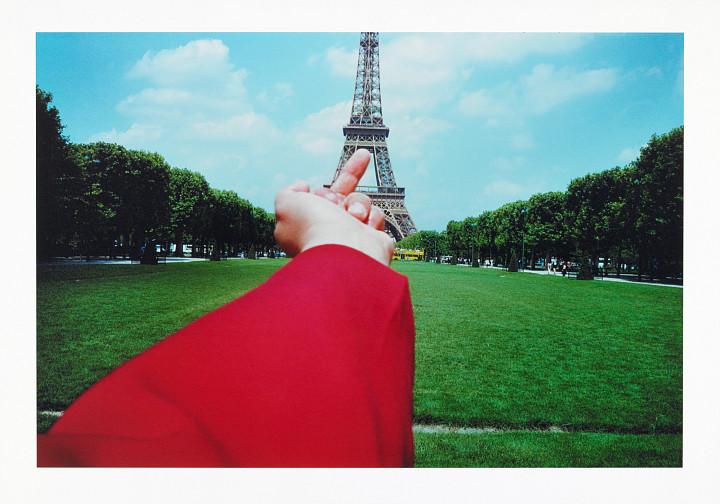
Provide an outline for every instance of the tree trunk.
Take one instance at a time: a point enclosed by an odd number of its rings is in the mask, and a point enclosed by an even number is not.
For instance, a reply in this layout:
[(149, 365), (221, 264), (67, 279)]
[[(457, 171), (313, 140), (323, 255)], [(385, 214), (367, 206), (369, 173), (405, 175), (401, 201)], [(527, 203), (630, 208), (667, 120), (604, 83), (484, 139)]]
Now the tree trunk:
[(183, 239), (184, 231), (181, 229), (177, 229), (175, 235), (175, 250), (173, 255), (176, 257), (184, 257), (183, 248)]

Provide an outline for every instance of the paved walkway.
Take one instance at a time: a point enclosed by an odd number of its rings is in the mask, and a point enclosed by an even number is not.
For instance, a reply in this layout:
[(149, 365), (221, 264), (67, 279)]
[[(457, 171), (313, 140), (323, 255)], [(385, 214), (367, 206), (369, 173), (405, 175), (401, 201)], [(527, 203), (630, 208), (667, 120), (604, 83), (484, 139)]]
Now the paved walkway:
[[(122, 265), (138, 264), (138, 260), (133, 263), (128, 259), (93, 259), (89, 260), (74, 258), (59, 258), (51, 261), (40, 263), (38, 264), (49, 265), (58, 265), (77, 266), (105, 264)], [(199, 261), (209, 261), (205, 258), (171, 257), (167, 257), (165, 263), (169, 264), (174, 263), (179, 263)], [(160, 265), (164, 262), (160, 259)]]
[[(104, 264), (128, 265), (132, 264), (130, 260), (114, 259), (116, 260), (103, 259), (81, 260), (77, 258), (68, 259), (64, 258), (59, 258), (52, 261), (39, 263), (45, 265), (59, 265), (76, 266)], [(612, 276), (596, 276), (594, 280), (637, 284), (679, 288), (683, 288), (683, 285), (669, 284), (653, 282), (640, 282), (623, 278), (619, 278)], [(210, 259), (204, 258), (182, 257), (166, 257), (166, 264), (200, 261), (207, 261)], [(537, 270), (525, 269), (518, 272), (550, 276), (563, 276), (558, 272), (549, 272), (546, 270)], [(484, 266), (479, 267), (501, 270), (506, 269), (495, 266), (488, 267)], [(238, 257), (231, 257), (230, 260), (243, 259)], [(457, 266), (469, 267), (469, 265), (461, 264)]]
[[(594, 280), (626, 283), (644, 285), (648, 285), (668, 287), (683, 288), (683, 285), (661, 283), (655, 282), (641, 282), (624, 278), (619, 278), (612, 276), (595, 276)], [(562, 274), (558, 272), (549, 272), (546, 270), (535, 270), (528, 269), (524, 270), (519, 270), (519, 272), (526, 273), (530, 273), (548, 276), (562, 276)]]

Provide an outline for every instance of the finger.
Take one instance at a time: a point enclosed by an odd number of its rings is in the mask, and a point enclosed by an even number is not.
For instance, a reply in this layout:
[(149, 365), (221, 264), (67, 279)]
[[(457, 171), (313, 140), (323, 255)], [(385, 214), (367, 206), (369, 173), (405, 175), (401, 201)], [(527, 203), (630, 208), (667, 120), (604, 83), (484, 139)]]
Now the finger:
[(341, 170), (340, 174), (332, 185), (330, 189), (342, 195), (346, 195), (354, 191), (366, 170), (370, 160), (370, 153), (365, 149), (358, 149), (347, 161)]
[(309, 183), (305, 181), (296, 181), (291, 184), (280, 191), (281, 192), (309, 192), (310, 188)]
[(309, 192), (310, 187), (307, 181), (297, 181), (282, 189), (276, 194), (275, 201), (275, 213), (279, 216), (284, 214), (290, 201), (294, 198), (290, 196), (295, 193), (304, 192)]
[(369, 196), (362, 193), (355, 192), (350, 194), (344, 199), (343, 206), (352, 216), (362, 222), (367, 222), (370, 213), (371, 203)]
[(316, 195), (324, 198), (336, 204), (340, 204), (343, 200), (342, 196), (329, 189), (324, 187), (319, 188), (315, 189), (311, 192)]
[(391, 264), (394, 253), (395, 247), (395, 243), (393, 239), (389, 236), (383, 232), (382, 240), (385, 256), (386, 264)]
[(369, 217), (368, 222), (369, 225), (377, 230), (384, 231), (385, 227), (385, 216), (382, 210), (376, 206), (373, 205), (371, 208)]

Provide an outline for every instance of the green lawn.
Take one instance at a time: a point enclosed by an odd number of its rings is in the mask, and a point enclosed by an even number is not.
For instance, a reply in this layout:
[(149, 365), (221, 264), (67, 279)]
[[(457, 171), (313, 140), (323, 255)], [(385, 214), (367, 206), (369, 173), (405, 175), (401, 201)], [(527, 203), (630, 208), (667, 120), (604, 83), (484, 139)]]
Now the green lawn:
[[(410, 278), (417, 329), (415, 411), (417, 422), (517, 429), (529, 429), (556, 426), (575, 433), (516, 432), (469, 434), (416, 434), (417, 466), (680, 466), (682, 457), (682, 289), (594, 281), (588, 282), (528, 274), (420, 263), (395, 263), (395, 267)], [(259, 284), (283, 264), (283, 260), (184, 263), (153, 266), (59, 266), (38, 268), (38, 410), (63, 410), (80, 393), (119, 364), (194, 319)], [(47, 430), (56, 417), (38, 415), (38, 431)]]
[(600, 433), (499, 432), (495, 433), (465, 434), (445, 433), (441, 434), (415, 433), (416, 467), (653, 467), (682, 466), (682, 435), (678, 434), (614, 434)]
[(406, 263), (397, 268), (410, 278), (417, 327), (415, 416), (420, 422), (517, 428), (559, 426), (569, 430), (592, 430), (635, 433), (682, 432), (682, 289), (598, 281), (581, 281), (557, 277), (430, 264)]
[(38, 266), (37, 313), (37, 398), (39, 410), (63, 410), (82, 392), (117, 366), (198, 317), (228, 302), (261, 283), (283, 264), (284, 260), (199, 262), (151, 266), (143, 265)]

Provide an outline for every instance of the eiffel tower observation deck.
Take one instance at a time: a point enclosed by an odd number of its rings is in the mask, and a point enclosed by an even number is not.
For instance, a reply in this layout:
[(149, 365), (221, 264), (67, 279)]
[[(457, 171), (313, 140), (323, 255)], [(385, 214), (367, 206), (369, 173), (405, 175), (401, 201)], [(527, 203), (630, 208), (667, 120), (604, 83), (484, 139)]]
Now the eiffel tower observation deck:
[(397, 185), (388, 153), (387, 139), (389, 135), (389, 129), (383, 122), (380, 88), (379, 49), (379, 38), (377, 32), (363, 32), (361, 37), (352, 109), (349, 122), (343, 129), (345, 140), (339, 162), (333, 180), (337, 178), (343, 165), (358, 148), (364, 148), (371, 152), (377, 186), (358, 186), (357, 191), (368, 194), (373, 204), (379, 207), (385, 214), (385, 230), (397, 241), (417, 231), (405, 204), (405, 188)]

